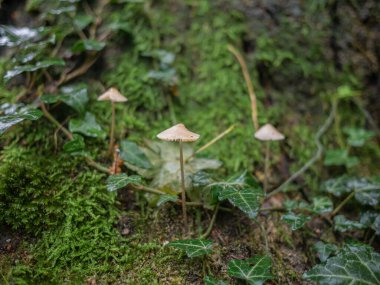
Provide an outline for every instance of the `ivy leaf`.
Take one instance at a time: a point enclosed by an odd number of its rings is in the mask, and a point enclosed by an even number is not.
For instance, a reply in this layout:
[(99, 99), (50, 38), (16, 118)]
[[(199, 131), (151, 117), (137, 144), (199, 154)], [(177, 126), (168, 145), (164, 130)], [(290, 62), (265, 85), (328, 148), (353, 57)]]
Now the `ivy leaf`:
[(87, 26), (93, 22), (93, 17), (89, 15), (83, 14), (81, 15), (79, 15), (75, 16), (73, 23), (77, 29), (82, 30), (86, 28)]
[(104, 138), (105, 134), (101, 127), (96, 121), (95, 116), (91, 113), (87, 112), (84, 118), (82, 119), (71, 119), (69, 123), (69, 130), (74, 133), (80, 133), (86, 136), (91, 137), (97, 137)]
[(354, 147), (362, 147), (367, 141), (375, 136), (374, 132), (363, 129), (357, 128), (344, 128), (343, 131), (348, 135), (348, 139), (347, 140), (348, 144)]
[(359, 222), (353, 221), (346, 219), (346, 217), (342, 215), (338, 215), (334, 217), (334, 226), (335, 230), (342, 232), (350, 231), (358, 229), (356, 230), (359, 230), (365, 228), (365, 226)]
[(60, 92), (59, 99), (63, 101), (63, 102), (71, 107), (79, 113), (84, 113), (87, 102), (88, 102), (87, 87), (85, 84), (76, 84), (74, 85), (67, 85), (61, 88), (60, 87)]
[(121, 174), (117, 175), (112, 175), (108, 177), (107, 182), (107, 189), (110, 191), (115, 191), (119, 189), (123, 188), (130, 184), (142, 185), (142, 180), (141, 176), (135, 175), (128, 176), (127, 174)]
[(33, 64), (21, 65), (14, 66), (12, 69), (7, 71), (4, 77), (5, 81), (9, 80), (14, 77), (25, 72), (32, 72), (40, 69), (44, 69), (49, 67), (52, 66), (63, 66), (65, 65), (65, 61), (61, 59), (57, 58), (50, 58), (52, 59), (47, 59), (40, 61), (37, 62)]
[(331, 212), (333, 209), (333, 204), (331, 200), (327, 197), (314, 197), (313, 200), (313, 212), (320, 214), (323, 214)]
[(42, 115), (43, 114), (40, 110), (36, 109), (31, 109), (27, 108), (8, 115), (0, 116), (0, 135), (2, 135), (6, 130), (15, 125), (25, 120), (31, 120), (33, 121), (39, 119)]
[(365, 246), (345, 246), (335, 257), (331, 257), (327, 259), (326, 263), (317, 265), (303, 275), (303, 278), (308, 280), (317, 282), (321, 285), (329, 285), (333, 284), (338, 285), (350, 285), (348, 284), (357, 285), (376, 285), (380, 284), (380, 254), (374, 252), (372, 248)]
[(235, 259), (230, 261), (228, 265), (227, 273), (232, 277), (242, 279), (246, 281), (250, 284), (255, 285), (263, 284), (267, 280), (273, 279), (271, 272), (272, 261), (269, 256), (256, 256), (249, 259), (243, 260), (239, 260)]
[(136, 143), (127, 140), (123, 140), (120, 145), (121, 152), (120, 155), (121, 159), (122, 159), (127, 163), (140, 168), (144, 169), (148, 169), (152, 168), (152, 166), (149, 160), (145, 154), (138, 146)]
[(264, 195), (264, 193), (262, 189), (254, 179), (245, 171), (241, 174), (239, 176), (235, 176), (229, 179), (225, 182), (218, 182), (210, 184), (206, 187), (211, 189), (211, 191), (215, 191), (220, 201), (227, 200), (233, 205), (237, 207), (244, 212), (251, 218), (255, 218), (257, 215), (261, 204), (261, 200)]
[(175, 202), (179, 200), (177, 195), (163, 194), (165, 195), (160, 195), (159, 199), (157, 203), (157, 207), (159, 207), (169, 202)]
[(213, 243), (212, 242), (208, 240), (196, 239), (190, 239), (186, 240), (180, 240), (168, 243), (167, 246), (171, 246), (179, 248), (186, 251), (187, 256), (191, 258), (194, 257), (200, 256), (211, 253), (213, 252), (212, 247)]
[(0, 25), (0, 46), (14, 47), (24, 43), (27, 43), (37, 38), (40, 34), (38, 30), (37, 29), (33, 29), (26, 27), (19, 27), (21, 28), (10, 26)]
[(106, 43), (95, 40), (78, 40), (74, 45), (71, 50), (76, 53), (86, 51), (99, 51), (103, 49), (105, 47)]
[(85, 154), (84, 151), (85, 147), (85, 143), (83, 137), (77, 134), (74, 134), (73, 136), (73, 140), (71, 140), (64, 144), (63, 148), (64, 152), (68, 153), (72, 155), (81, 155)]
[(338, 249), (337, 245), (325, 243), (321, 241), (318, 241), (314, 246), (314, 248), (316, 251), (321, 262), (325, 262), (331, 255), (336, 253)]
[(326, 152), (326, 156), (324, 161), (324, 165), (329, 166), (339, 166), (343, 165), (347, 167), (348, 168), (352, 167), (358, 164), (359, 163), (359, 159), (358, 158), (354, 156), (350, 156), (348, 150), (344, 149), (337, 149), (333, 150), (327, 150)]
[(376, 206), (379, 204), (380, 196), (380, 182), (374, 181), (364, 178), (352, 178), (345, 176), (344, 176), (326, 181), (324, 186), (326, 191), (334, 195), (339, 197), (344, 193), (355, 192), (355, 198), (360, 204), (367, 205)]
[(373, 229), (376, 233), (376, 235), (380, 235), (380, 213), (373, 212), (369, 211), (366, 212), (361, 214), (360, 221), (361, 224), (366, 227), (369, 228)]
[(303, 214), (296, 214), (292, 212), (290, 212), (282, 216), (282, 220), (283, 220), (289, 224), (291, 225), (292, 232), (299, 229), (306, 225), (304, 224), (312, 218)]
[(205, 285), (228, 285), (228, 283), (224, 282), (225, 281), (215, 279), (215, 278), (208, 275), (204, 278)]

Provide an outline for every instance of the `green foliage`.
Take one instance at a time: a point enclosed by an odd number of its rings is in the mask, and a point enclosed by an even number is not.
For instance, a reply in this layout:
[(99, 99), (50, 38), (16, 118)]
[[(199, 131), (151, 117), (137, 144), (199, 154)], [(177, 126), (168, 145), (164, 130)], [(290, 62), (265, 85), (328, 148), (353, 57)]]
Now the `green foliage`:
[(121, 149), (120, 157), (125, 163), (144, 169), (148, 169), (152, 167), (152, 166), (149, 160), (145, 154), (138, 146), (136, 143), (127, 140), (123, 140), (120, 144), (120, 151)]
[[(22, 108), (18, 110), (13, 110), (10, 112), (6, 112), (6, 115), (0, 116), (0, 135), (2, 135), (6, 130), (15, 125), (25, 120), (33, 120), (31, 121), (37, 120), (42, 116), (42, 112), (41, 111), (37, 109), (26, 108)], [(4, 109), (4, 104), (1, 109), (5, 110)]]
[(345, 216), (341, 215), (338, 215), (334, 217), (334, 226), (335, 230), (342, 232), (350, 231), (355, 230), (359, 230), (364, 228), (364, 225), (359, 222), (348, 220)]
[(329, 285), (334, 284), (338, 285), (359, 284), (376, 285), (380, 283), (380, 270), (379, 266), (380, 262), (380, 256), (378, 253), (374, 252), (372, 248), (365, 246), (346, 246), (338, 252), (336, 256), (328, 258), (326, 262), (316, 266), (304, 274), (304, 278), (308, 280), (317, 282), (322, 285)]
[(288, 212), (288, 213), (282, 216), (282, 220), (283, 220), (289, 224), (291, 225), (291, 229), (294, 231), (299, 229), (303, 227), (305, 224), (307, 222), (312, 218), (303, 214), (296, 214), (292, 212)]
[(88, 112), (86, 112), (84, 117), (83, 118), (71, 119), (69, 123), (69, 128), (70, 132), (74, 133), (78, 133), (89, 137), (101, 138), (105, 138), (106, 134), (105, 133), (97, 122), (95, 117), (92, 113)]
[(213, 277), (207, 275), (204, 279), (205, 285), (226, 285), (229, 284), (221, 280), (218, 280)]
[(336, 245), (326, 243), (319, 241), (314, 245), (315, 252), (316, 251), (321, 262), (325, 262), (329, 257), (337, 252), (338, 248)]
[(227, 181), (223, 182), (218, 182), (212, 183), (207, 186), (210, 190), (210, 191), (214, 192), (220, 201), (227, 200), (233, 205), (237, 207), (245, 213), (251, 218), (255, 218), (257, 215), (261, 205), (261, 200), (264, 195), (262, 188), (259, 185), (254, 178), (245, 171), (241, 174), (230, 177)]
[(191, 258), (200, 256), (212, 253), (213, 252), (212, 248), (213, 244), (212, 242), (208, 240), (198, 239), (190, 239), (186, 240), (179, 240), (172, 242), (168, 243), (167, 246), (170, 246), (179, 248), (186, 251), (187, 256)]
[(107, 182), (107, 189), (112, 192), (125, 187), (130, 184), (134, 184), (141, 185), (142, 183), (142, 179), (141, 177), (137, 175), (133, 175), (129, 176), (126, 174), (119, 174), (117, 175), (112, 175), (108, 177)]
[(264, 283), (264, 282), (273, 278), (273, 276), (271, 273), (272, 259), (268, 256), (257, 256), (244, 260), (240, 260), (236, 259), (229, 261), (227, 271), (230, 276), (244, 280), (248, 283), (254, 285), (259, 285)]
[(354, 156), (350, 156), (348, 150), (344, 149), (335, 149), (331, 150), (327, 150), (326, 152), (326, 156), (324, 161), (324, 165), (329, 166), (345, 166), (348, 168), (352, 167), (358, 164), (359, 163), (359, 159), (358, 158)]
[(173, 195), (167, 194), (165, 195), (160, 195), (159, 200), (157, 202), (157, 207), (159, 207), (169, 202), (175, 202), (179, 200), (177, 195)]

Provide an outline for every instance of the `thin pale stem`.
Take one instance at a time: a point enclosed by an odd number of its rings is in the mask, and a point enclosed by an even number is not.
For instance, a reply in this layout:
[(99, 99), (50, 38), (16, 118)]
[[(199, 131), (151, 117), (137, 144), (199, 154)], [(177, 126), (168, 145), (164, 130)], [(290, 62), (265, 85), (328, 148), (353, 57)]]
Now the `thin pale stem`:
[(267, 193), (268, 189), (268, 183), (269, 167), (270, 149), (270, 141), (266, 142), (265, 158), (264, 175), (264, 193)]
[(109, 148), (108, 150), (109, 154), (113, 154), (112, 153), (114, 142), (114, 138), (115, 120), (115, 103), (113, 102), (111, 102), (112, 115), (111, 122), (110, 139), (109, 144)]
[(341, 209), (350, 199), (354, 197), (355, 193), (356, 192), (353, 192), (345, 198), (335, 209), (331, 214), (331, 216), (335, 216)]
[(180, 162), (181, 180), (181, 186), (182, 202), (183, 220), (186, 231), (188, 230), (187, 214), (186, 205), (186, 200), (185, 183), (184, 168), (183, 149), (182, 143), (180, 140), (179, 144), (180, 154)]
[(55, 125), (61, 130), (62, 130), (65, 135), (71, 140), (73, 139), (73, 135), (63, 126), (50, 114), (46, 108), (45, 104), (43, 103), (41, 103), (41, 109), (45, 117)]
[(215, 223), (216, 217), (219, 210), (219, 202), (215, 207), (213, 215), (211, 220), (209, 226), (204, 234), (201, 235), (201, 239), (207, 238), (210, 234)]

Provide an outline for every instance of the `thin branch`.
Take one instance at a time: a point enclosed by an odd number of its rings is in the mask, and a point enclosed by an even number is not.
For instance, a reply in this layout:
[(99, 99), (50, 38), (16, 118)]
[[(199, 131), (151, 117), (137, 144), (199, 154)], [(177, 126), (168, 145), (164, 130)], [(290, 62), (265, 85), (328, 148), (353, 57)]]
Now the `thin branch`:
[(251, 104), (251, 114), (253, 123), (255, 130), (259, 129), (257, 106), (257, 102), (256, 97), (254, 90), (253, 85), (250, 78), (248, 69), (244, 59), (237, 49), (231, 45), (226, 46), (230, 52), (235, 56), (239, 63), (241, 67), (243, 74), (248, 90), (250, 98)]
[(315, 138), (315, 143), (317, 147), (317, 150), (312, 158), (302, 167), (290, 177), (282, 184), (276, 189), (268, 194), (267, 193), (267, 197), (270, 197), (282, 191), (291, 183), (301, 175), (307, 170), (318, 160), (319, 160), (323, 153), (323, 146), (320, 140), (322, 136), (328, 129), (331, 125), (334, 120), (337, 111), (338, 101), (333, 101), (330, 114), (329, 115), (325, 122), (322, 126), (318, 131)]
[(355, 194), (355, 191), (354, 191), (344, 199), (335, 209), (331, 214), (331, 216), (335, 216), (345, 204), (347, 204), (348, 201), (351, 200), (352, 196), (353, 198)]
[(215, 223), (216, 217), (219, 210), (219, 202), (218, 202), (214, 209), (214, 212), (211, 220), (209, 226), (204, 234), (201, 235), (201, 239), (203, 239), (207, 238), (210, 234)]

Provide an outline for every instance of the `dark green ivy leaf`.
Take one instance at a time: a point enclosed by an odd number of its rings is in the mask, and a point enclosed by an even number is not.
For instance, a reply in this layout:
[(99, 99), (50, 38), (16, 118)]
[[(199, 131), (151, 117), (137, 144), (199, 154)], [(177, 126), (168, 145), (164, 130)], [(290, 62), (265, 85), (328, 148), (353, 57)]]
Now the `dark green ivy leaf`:
[(324, 264), (317, 265), (303, 275), (306, 280), (314, 281), (321, 285), (380, 285), (380, 254), (373, 251), (373, 249), (366, 246), (345, 246), (336, 256), (328, 258)]
[(72, 48), (72, 51), (76, 53), (86, 51), (99, 51), (103, 49), (105, 47), (106, 43), (97, 41), (95, 40), (80, 40), (76, 42)]
[(157, 207), (159, 207), (169, 202), (175, 202), (179, 200), (177, 195), (165, 194), (164, 195), (160, 195), (159, 199), (157, 203)]
[(121, 159), (122, 159), (128, 164), (144, 169), (150, 169), (152, 166), (149, 160), (145, 154), (138, 146), (136, 143), (127, 140), (123, 140), (120, 145), (121, 152), (120, 155)]
[(168, 243), (167, 246), (171, 246), (179, 248), (186, 251), (187, 256), (191, 258), (191, 257), (195, 257), (200, 256), (207, 254), (212, 253), (212, 246), (213, 246), (212, 242), (208, 240), (198, 239), (190, 239), (186, 240), (179, 240), (172, 242)]
[(361, 214), (360, 221), (361, 224), (366, 227), (369, 228), (373, 229), (376, 233), (378, 235), (380, 235), (380, 213), (369, 211), (366, 212)]
[(26, 108), (14, 113), (8, 115), (0, 116), (0, 135), (1, 135), (8, 129), (14, 125), (15, 125), (25, 120), (31, 120), (33, 121), (39, 119), (42, 115), (43, 114), (40, 110), (36, 109), (34, 109)]
[(273, 275), (271, 273), (272, 259), (268, 256), (256, 256), (250, 259), (242, 260), (234, 259), (229, 262), (227, 272), (229, 276), (237, 278), (244, 280), (250, 284), (255, 285), (263, 284), (267, 280), (273, 279)]
[(331, 200), (327, 197), (314, 197), (313, 200), (313, 212), (314, 212), (318, 214), (323, 214), (331, 212), (333, 209), (333, 204)]
[(336, 149), (334, 150), (327, 150), (324, 162), (324, 165), (329, 166), (340, 166), (344, 165), (348, 168), (352, 167), (358, 164), (359, 163), (359, 159), (358, 158), (354, 156), (350, 156), (348, 150), (344, 149)]
[(337, 252), (338, 248), (336, 245), (332, 244), (325, 243), (321, 241), (318, 241), (314, 246), (314, 248), (316, 251), (321, 262), (325, 262), (329, 257)]
[(359, 222), (353, 221), (346, 219), (346, 217), (342, 215), (338, 215), (334, 217), (334, 226), (335, 230), (342, 232), (350, 231), (355, 230), (359, 230), (365, 228), (365, 226)]
[(119, 189), (123, 188), (130, 184), (142, 185), (142, 180), (141, 176), (135, 175), (128, 176), (127, 174), (120, 174), (116, 175), (112, 175), (108, 177), (107, 182), (107, 189), (110, 191), (115, 191)]
[(86, 136), (91, 137), (95, 137), (104, 138), (106, 135), (99, 124), (96, 121), (95, 116), (91, 113), (87, 112), (84, 118), (80, 119), (71, 119), (69, 123), (69, 130), (74, 133), (80, 133)]
[(296, 214), (292, 212), (290, 212), (282, 216), (282, 220), (283, 220), (289, 224), (291, 225), (292, 232), (293, 231), (297, 230), (301, 228), (305, 225), (305, 223), (311, 219), (311, 217), (305, 215), (301, 213), (302, 214)]
[(65, 143), (63, 147), (63, 150), (67, 153), (71, 154), (72, 155), (84, 155), (85, 143), (83, 137), (77, 134), (74, 134), (73, 136), (73, 140), (71, 140)]
[(86, 105), (88, 101), (87, 89), (87, 85), (83, 84), (79, 84), (67, 85), (61, 88), (60, 89), (59, 99), (63, 101), (66, 104), (74, 109), (79, 113), (84, 113)]
[(375, 134), (374, 132), (363, 129), (357, 128), (344, 128), (343, 130), (348, 136), (348, 144), (355, 147), (360, 147), (364, 145), (367, 141), (375, 136)]

